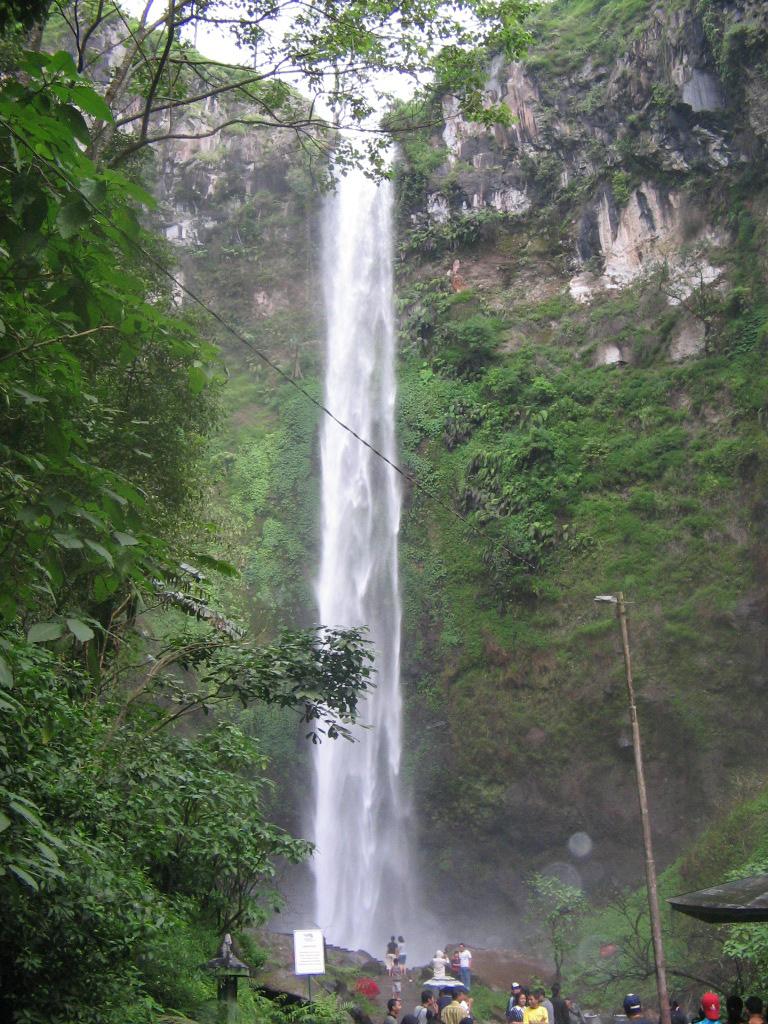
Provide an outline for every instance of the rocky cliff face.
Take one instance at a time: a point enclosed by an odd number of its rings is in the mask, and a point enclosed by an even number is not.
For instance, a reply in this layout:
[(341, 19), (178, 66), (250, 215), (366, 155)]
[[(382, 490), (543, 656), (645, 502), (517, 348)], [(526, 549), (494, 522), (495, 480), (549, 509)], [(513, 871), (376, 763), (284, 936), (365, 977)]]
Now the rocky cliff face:
[[(206, 138), (205, 132), (224, 116), (212, 98), (190, 119), (185, 129), (202, 137), (163, 143), (155, 157), (155, 192), (161, 202), (156, 221), (167, 239), (176, 249), (183, 282), (258, 342), (258, 347), (279, 356), (288, 368), (310, 370), (316, 363), (318, 340), (321, 334), (315, 286), (315, 263), (320, 192), (313, 188), (311, 174), (294, 134), (288, 131), (258, 131), (236, 126)], [(236, 365), (253, 358), (232, 337), (220, 332), (219, 340)]]
[[(765, 8), (757, 3), (655, 5), (642, 0), (560, 0), (540, 12), (536, 45), (525, 63), (489, 67), (488, 97), (505, 103), (516, 120), (491, 130), (463, 121), (451, 96), (434, 100), (443, 125), (405, 142), (398, 171), (400, 223), (399, 299), (402, 341), (400, 430), (404, 460), (478, 527), (478, 536), (411, 493), (404, 519), (402, 555), (405, 605), (406, 768), (415, 786), (426, 889), (438, 902), (448, 890), (459, 903), (454, 925), (471, 941), (510, 946), (518, 934), (525, 876), (545, 868), (596, 893), (640, 880), (642, 865), (616, 623), (591, 603), (596, 592), (624, 589), (632, 601), (633, 640), (658, 854), (666, 865), (735, 799), (764, 785), (765, 775), (739, 737), (745, 720), (759, 733), (768, 725), (765, 670), (768, 544), (765, 340), (767, 336), (765, 146), (768, 127)], [(321, 333), (315, 284), (317, 195), (299, 153), (286, 138), (233, 132), (216, 139), (168, 146), (158, 164), (157, 188), (166, 237), (177, 247), (185, 281), (313, 387)], [(265, 383), (239, 401), (233, 421), (228, 473), (252, 558), (243, 554), (246, 579), (257, 597), (290, 622), (310, 605), (284, 582), (307, 571), (317, 511), (311, 489), (314, 428)]]
[[(558, 192), (582, 193), (569, 206), (563, 242), (569, 266), (571, 295), (586, 302), (595, 291), (624, 287), (646, 272), (650, 264), (665, 260), (691, 281), (691, 253), (728, 242), (720, 227), (712, 224), (705, 197), (686, 187), (696, 178), (716, 179), (725, 169), (753, 166), (764, 159), (768, 101), (759, 55), (765, 48), (766, 14), (761, 3), (729, 4), (721, 25), (705, 5), (646, 5), (631, 31), (632, 41), (609, 61), (591, 53), (566, 68), (548, 58), (557, 53), (557, 39), (545, 38), (527, 62), (506, 66), (498, 59), (492, 66), (487, 88), (489, 101), (504, 103), (515, 119), (511, 127), (490, 129), (463, 120), (454, 97), (442, 97), (446, 162), (432, 180), (425, 205), (430, 216), (443, 221), (453, 213), (488, 210), (521, 217)], [(604, 30), (609, 36), (621, 32), (607, 9)], [(721, 272), (708, 265), (700, 267), (707, 284)], [(547, 15), (547, 29), (556, 29), (557, 13)]]
[[(615, 623), (592, 612), (594, 593), (625, 589), (637, 603), (632, 612), (657, 847), (663, 864), (671, 863), (742, 785), (760, 787), (766, 775), (752, 772), (737, 736), (746, 717), (763, 729), (766, 643), (765, 534), (761, 499), (764, 432), (757, 406), (745, 407), (738, 379), (764, 380), (767, 319), (764, 252), (768, 202), (765, 173), (768, 24), (762, 3), (554, 3), (540, 11), (530, 58), (513, 66), (491, 63), (488, 100), (504, 103), (515, 117), (511, 126), (491, 129), (464, 121), (452, 96), (437, 99), (443, 127), (403, 145), (400, 186), (403, 389), (401, 431), (408, 458), (472, 517), (480, 537), (435, 516), (416, 495), (405, 522), (406, 664), (415, 745), (408, 754), (423, 809), (451, 797), (465, 826), (455, 843), (448, 830), (425, 829), (424, 844), (469, 905), (497, 906), (497, 939), (509, 938), (531, 868), (546, 868), (597, 893), (642, 878), (639, 833)], [(586, 855), (568, 841), (583, 831), (593, 840)], [(714, 453), (727, 447), (736, 459), (714, 470)]]

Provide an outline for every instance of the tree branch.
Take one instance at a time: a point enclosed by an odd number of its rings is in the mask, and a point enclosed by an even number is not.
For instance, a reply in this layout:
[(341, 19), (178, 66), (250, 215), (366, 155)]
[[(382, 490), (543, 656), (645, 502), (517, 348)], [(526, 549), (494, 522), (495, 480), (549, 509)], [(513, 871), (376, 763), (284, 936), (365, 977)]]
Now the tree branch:
[(175, 25), (173, 15), (173, 3), (169, 0), (167, 16), (167, 23), (166, 38), (164, 47), (146, 96), (140, 131), (140, 140), (145, 141), (147, 137), (153, 101), (163, 72), (175, 38)]
[(29, 351), (64, 341), (72, 340), (93, 334), (103, 330), (118, 330), (118, 326), (106, 324), (77, 333), (61, 335), (51, 339), (47, 339), (43, 341), (34, 342), (15, 350), (0, 356), (0, 362), (23, 354)]

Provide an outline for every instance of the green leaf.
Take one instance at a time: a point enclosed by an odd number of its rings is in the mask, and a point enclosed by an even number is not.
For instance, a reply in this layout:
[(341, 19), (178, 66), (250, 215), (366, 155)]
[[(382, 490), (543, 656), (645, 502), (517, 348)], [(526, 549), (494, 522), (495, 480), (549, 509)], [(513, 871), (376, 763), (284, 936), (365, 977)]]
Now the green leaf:
[(67, 534), (60, 532), (54, 531), (53, 535), (59, 545), (67, 549), (81, 549), (83, 546), (83, 542), (76, 536), (72, 534)]
[(85, 643), (93, 639), (95, 635), (90, 626), (78, 619), (70, 618), (66, 618), (66, 624), (69, 630), (81, 643)]
[(156, 199), (149, 193), (139, 186), (123, 177), (121, 174), (113, 171), (105, 171), (104, 176), (105, 180), (116, 184), (121, 192), (125, 193), (143, 205), (152, 208), (156, 207), (157, 203)]
[(131, 209), (126, 207), (116, 209), (112, 214), (111, 219), (118, 229), (119, 241), (122, 247), (124, 244), (124, 235), (133, 241), (137, 239), (140, 233), (140, 225), (135, 215)]
[(240, 573), (236, 566), (224, 560), (213, 557), (203, 553), (197, 552), (192, 555), (193, 559), (197, 564), (216, 571), (227, 577), (239, 577)]
[(56, 219), (56, 223), (60, 236), (66, 240), (74, 236), (89, 219), (91, 211), (84, 201), (79, 196), (68, 200), (60, 207)]
[(34, 845), (41, 854), (44, 859), (54, 864), (59, 864), (56, 852), (48, 845), (37, 840)]
[(107, 192), (106, 185), (103, 181), (94, 179), (84, 179), (79, 186), (79, 190), (93, 205), (103, 205), (107, 197)]
[(0, 618), (8, 622), (12, 621), (16, 615), (18, 606), (16, 601), (9, 593), (0, 594)]
[(102, 97), (90, 87), (84, 86), (77, 86), (72, 89), (72, 94), (73, 100), (80, 109), (100, 120), (112, 122), (113, 117), (108, 105)]
[(11, 390), (24, 399), (25, 404), (29, 405), (37, 403), (43, 403), (48, 402), (46, 398), (34, 394), (20, 386), (13, 386)]
[(9, 864), (8, 869), (18, 877), (23, 882), (35, 891), (38, 891), (38, 885), (35, 879), (26, 871), (17, 864)]
[(204, 370), (200, 366), (194, 365), (188, 369), (188, 377), (190, 390), (194, 396), (198, 394), (207, 386), (208, 378)]
[(86, 538), (85, 543), (88, 547), (107, 562), (110, 566), (114, 565), (112, 554), (102, 545), (95, 541)]
[(95, 600), (99, 602), (103, 601), (110, 597), (115, 591), (119, 585), (119, 579), (116, 575), (100, 574), (94, 579), (93, 588), (93, 595)]
[(37, 623), (30, 627), (27, 634), (27, 640), (31, 643), (37, 643), (46, 642), (60, 638), (65, 630), (61, 622), (50, 621), (45, 623)]
[(91, 141), (90, 133), (87, 125), (81, 113), (74, 107), (66, 104), (59, 107), (57, 111), (58, 116), (67, 126), (75, 138), (84, 145), (89, 145)]
[(5, 658), (0, 655), (0, 684), (7, 686), (13, 685), (13, 675), (9, 665)]
[(103, 530), (105, 527), (103, 520), (94, 514), (83, 508), (76, 508), (75, 511), (77, 515), (85, 519), (98, 530)]
[(30, 824), (36, 827), (43, 827), (38, 815), (32, 808), (33, 805), (26, 806), (29, 802), (20, 797), (17, 799), (13, 799), (9, 801), (8, 805), (11, 810)]
[(77, 78), (78, 72), (72, 56), (68, 52), (61, 50), (53, 54), (48, 63), (48, 70), (54, 72), (60, 71), (64, 72), (73, 78)]
[(0, 832), (5, 831), (12, 823), (10, 818), (4, 813), (0, 811)]
[(113, 535), (120, 545), (125, 546), (133, 546), (139, 544), (139, 541), (131, 535), (118, 531), (113, 531)]

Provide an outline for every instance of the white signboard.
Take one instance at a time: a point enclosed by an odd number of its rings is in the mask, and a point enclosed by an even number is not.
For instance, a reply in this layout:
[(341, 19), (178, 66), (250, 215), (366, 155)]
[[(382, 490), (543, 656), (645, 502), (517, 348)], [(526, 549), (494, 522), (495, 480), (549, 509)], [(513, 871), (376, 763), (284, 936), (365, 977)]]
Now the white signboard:
[(325, 973), (324, 943), (322, 929), (308, 929), (306, 930), (294, 930), (293, 934), (294, 940), (294, 955), (295, 965), (294, 974), (299, 975), (321, 975)]

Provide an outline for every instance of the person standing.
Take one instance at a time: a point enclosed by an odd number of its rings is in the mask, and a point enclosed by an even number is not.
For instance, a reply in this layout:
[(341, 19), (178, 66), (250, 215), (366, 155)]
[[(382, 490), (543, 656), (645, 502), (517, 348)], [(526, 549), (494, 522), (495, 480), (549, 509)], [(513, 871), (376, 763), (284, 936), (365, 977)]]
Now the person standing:
[(467, 1009), (463, 1006), (459, 1000), (460, 994), (460, 989), (455, 988), (452, 993), (451, 1003), (441, 1010), (441, 1020), (442, 1024), (460, 1024), (468, 1015)]
[(460, 976), (460, 961), (458, 948), (456, 948), (451, 955), (449, 969), (451, 974), (458, 980)]
[(546, 997), (545, 989), (541, 988), (536, 989), (536, 994), (540, 1003), (545, 1009), (547, 1013), (548, 1024), (554, 1024), (554, 1010), (552, 1002)]
[(462, 984), (469, 992), (471, 989), (471, 970), (472, 954), (470, 950), (466, 947), (464, 943), (460, 943), (458, 948), (459, 958), (459, 973)]
[(472, 1012), (472, 1007), (473, 999), (468, 993), (463, 990), (461, 990), (459, 994), (459, 1001), (462, 1007), (466, 1009), (466, 1016), (464, 1020), (464, 1024), (473, 1024), (474, 1020)]
[(438, 949), (432, 959), (433, 976), (434, 980), (445, 980), (446, 978), (445, 969), (450, 963), (449, 959), (445, 957), (442, 950)]
[(403, 979), (407, 982), (408, 980), (406, 963), (407, 961), (407, 956), (405, 946), (405, 938), (400, 934), (397, 939), (398, 952), (397, 953), (397, 959), (400, 966)]
[(560, 993), (560, 985), (556, 983), (552, 987), (552, 994), (551, 1003), (553, 1007), (554, 1017), (554, 1024), (570, 1024), (570, 1019), (567, 1005)]
[(528, 998), (527, 993), (521, 989), (515, 997), (515, 1001), (511, 1011), (511, 1020), (518, 1024), (522, 1024), (525, 1018), (525, 1010), (528, 1004), (527, 1002)]
[(623, 1003), (624, 1011), (628, 1019), (636, 1024), (650, 1024), (649, 1020), (643, 1015), (641, 999), (635, 994), (631, 993), (625, 996)]
[(414, 1014), (417, 1024), (431, 1024), (437, 1017), (438, 1012), (437, 1003), (433, 994), (430, 990), (426, 989), (421, 992), (420, 1003), (414, 1010)]
[(701, 1008), (704, 1014), (704, 1018), (708, 1021), (720, 1021), (720, 1001), (718, 995), (712, 992), (705, 992), (701, 998)]
[(395, 958), (395, 962), (391, 973), (392, 983), (392, 997), (396, 999), (400, 999), (402, 990), (401, 979), (403, 972), (398, 962), (398, 958)]
[(445, 988), (440, 990), (438, 1001), (438, 1017), (442, 1022), (442, 1016), (443, 1010), (447, 1008), (452, 1001), (453, 996), (453, 992), (451, 988)]
[(568, 1009), (569, 1019), (570, 1024), (585, 1024), (584, 1016), (578, 1003), (571, 997), (566, 997), (565, 1001)]
[(670, 1006), (670, 1014), (671, 1024), (688, 1024), (688, 1017), (682, 1009), (678, 1000), (671, 995), (669, 1000)]
[(387, 1001), (387, 1016), (385, 1017), (384, 1024), (397, 1024), (397, 1020), (401, 1006), (400, 999), (392, 998)]
[(548, 1016), (545, 1007), (540, 1004), (538, 996), (535, 992), (531, 992), (527, 998), (527, 1004), (525, 1007), (523, 1020), (525, 1024), (548, 1024)]
[(743, 1018), (744, 1003), (740, 996), (733, 994), (727, 997), (726, 1002), (727, 1024), (742, 1024)]
[(510, 989), (510, 996), (509, 996), (505, 1015), (508, 1022), (518, 1021), (522, 1022), (522, 1011), (519, 1017), (516, 1014), (516, 1010), (520, 1008), (517, 1005), (517, 998), (521, 991), (521, 986), (516, 982), (512, 982)]
[(388, 974), (391, 976), (397, 953), (397, 943), (394, 935), (392, 935), (386, 947), (385, 961)]

